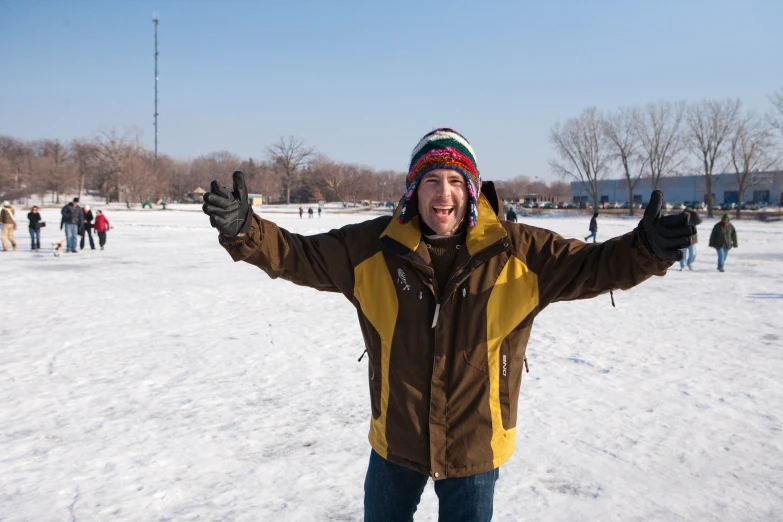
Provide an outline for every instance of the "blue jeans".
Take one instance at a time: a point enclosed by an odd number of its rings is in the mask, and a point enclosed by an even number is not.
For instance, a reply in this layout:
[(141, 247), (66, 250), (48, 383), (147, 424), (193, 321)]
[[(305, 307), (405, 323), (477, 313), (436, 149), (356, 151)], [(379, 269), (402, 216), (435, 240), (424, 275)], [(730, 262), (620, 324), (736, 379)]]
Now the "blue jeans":
[(31, 239), (31, 250), (40, 249), (40, 229), (28, 227)]
[(591, 232), (585, 239), (585, 241), (592, 237), (594, 243), (596, 242), (597, 234), (597, 232)]
[(690, 245), (689, 247), (682, 249), (683, 258), (680, 261), (681, 268), (685, 268), (686, 264), (689, 266), (694, 262), (696, 257), (695, 250), (695, 245)]
[(728, 254), (729, 248), (725, 245), (717, 250), (718, 258), (718, 269), (722, 269), (724, 266)]
[(77, 248), (77, 241), (78, 225), (74, 224), (66, 224), (64, 225), (66, 237), (66, 250), (75, 252)]
[[(409, 522), (413, 520), (421, 495), (428, 480), (428, 476), (389, 462), (372, 450), (364, 487), (364, 522)], [(499, 476), (499, 468), (488, 472), (467, 477), (446, 479), (435, 481), (435, 491), (439, 501), (439, 520), (453, 522), (488, 522), (492, 519), (495, 482)]]

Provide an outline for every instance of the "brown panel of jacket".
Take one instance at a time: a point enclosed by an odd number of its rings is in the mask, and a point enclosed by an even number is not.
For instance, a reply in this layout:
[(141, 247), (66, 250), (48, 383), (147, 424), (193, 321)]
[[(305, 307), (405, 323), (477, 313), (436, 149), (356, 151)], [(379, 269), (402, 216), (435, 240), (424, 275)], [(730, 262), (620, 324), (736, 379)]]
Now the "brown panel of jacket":
[[(590, 298), (615, 289), (629, 289), (653, 275), (664, 275), (670, 263), (657, 262), (643, 244), (637, 230), (602, 243), (589, 244), (573, 239), (567, 240), (551, 231), (501, 220), (493, 184), (487, 181), (482, 188), (477, 226), (470, 227), (466, 243), (443, 292), (439, 293), (416, 219), (402, 226), (395, 218), (382, 217), (313, 236), (293, 234), (255, 215), (248, 235), (232, 240), (221, 237), (220, 242), (235, 261), (246, 261), (263, 269), (269, 276), (326, 291), (342, 292), (356, 307), (369, 359), (371, 413), (370, 443), (377, 452), (390, 461), (439, 479), (484, 473), (501, 465), (513, 454), (518, 402), (526, 348), (535, 316), (551, 302)], [(382, 307), (368, 301), (376, 298), (384, 301)]]

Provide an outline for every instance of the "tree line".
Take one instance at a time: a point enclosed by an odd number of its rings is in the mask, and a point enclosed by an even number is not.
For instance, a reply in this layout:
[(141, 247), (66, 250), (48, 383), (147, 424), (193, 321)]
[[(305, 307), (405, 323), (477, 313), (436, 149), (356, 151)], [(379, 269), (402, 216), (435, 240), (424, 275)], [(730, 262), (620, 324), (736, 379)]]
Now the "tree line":
[(783, 88), (770, 96), (771, 109), (765, 114), (743, 109), (741, 99), (705, 100), (694, 102), (659, 102), (640, 107), (627, 107), (601, 112), (595, 107), (586, 108), (578, 117), (569, 119), (561, 125), (558, 121), (550, 130), (549, 138), (558, 158), (549, 161), (552, 170), (562, 178), (582, 183), (592, 199), (595, 209), (599, 204), (598, 181), (619, 175), (626, 182), (629, 203), (633, 201), (634, 189), (642, 178), (650, 179), (653, 189), (658, 189), (664, 177), (696, 173), (704, 176), (709, 217), (713, 215), (712, 174), (735, 172), (738, 189), (738, 201), (743, 202), (747, 190), (763, 180), (759, 173), (779, 167), (783, 142)]
[[(307, 146), (303, 140), (293, 137), (281, 137), (265, 149), (263, 159), (244, 158), (227, 151), (212, 152), (192, 159), (180, 159), (165, 155), (156, 156), (140, 142), (138, 132), (129, 128), (122, 134), (115, 130), (100, 132), (90, 139), (75, 139), (71, 141), (48, 139), (26, 141), (7, 136), (0, 136), (0, 198), (16, 200), (39, 197), (41, 204), (59, 204), (63, 195), (92, 193), (113, 201), (136, 203), (163, 200), (169, 202), (199, 201), (193, 193), (198, 187), (208, 190), (208, 183), (218, 175), (240, 170), (245, 173), (250, 193), (263, 195), (267, 203), (307, 202), (323, 200), (347, 203), (368, 200), (396, 202), (403, 192), (406, 173), (390, 170), (379, 170), (356, 164), (335, 161)], [(500, 194), (515, 199), (536, 193), (539, 199), (560, 200), (569, 198), (569, 185), (560, 181), (550, 184), (523, 176), (498, 183)]]

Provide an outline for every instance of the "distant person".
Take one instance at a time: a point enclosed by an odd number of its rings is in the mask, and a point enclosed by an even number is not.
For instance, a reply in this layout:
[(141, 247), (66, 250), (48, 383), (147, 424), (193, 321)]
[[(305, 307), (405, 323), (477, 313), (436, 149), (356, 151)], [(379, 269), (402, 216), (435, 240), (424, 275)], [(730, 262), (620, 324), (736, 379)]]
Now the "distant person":
[(317, 211), (318, 213), (319, 219), (321, 216), (322, 212), (322, 208), (319, 206)]
[(40, 230), (46, 223), (42, 221), (42, 217), (38, 210), (38, 206), (33, 206), (31, 210), (27, 215), (29, 223), (29, 231), (31, 239), (31, 251), (34, 252), (40, 251)]
[(506, 215), (506, 220), (512, 222), (516, 223), (517, 221), (517, 215), (513, 209), (514, 208), (510, 207)]
[(12, 247), (13, 251), (15, 251), (17, 247), (14, 236), (14, 232), (16, 229), (16, 224), (14, 210), (9, 201), (5, 200), (3, 203), (3, 207), (0, 211), (0, 222), (2, 225), (2, 230), (0, 233), (2, 243), (3, 251), (8, 251), (9, 242)]
[(710, 237), (709, 246), (716, 249), (718, 257), (718, 263), (717, 270), (724, 273), (724, 267), (728, 252), (732, 247), (737, 249), (738, 245), (736, 230), (730, 222), (730, 217), (728, 213), (724, 213), (722, 217), (721, 221), (714, 226)]
[(585, 237), (585, 241), (592, 237), (594, 244), (597, 240), (597, 222), (598, 212), (595, 212), (590, 222), (589, 226), (589, 230), (591, 234)]
[(300, 219), (302, 219), (304, 211), (302, 207), (300, 205), (299, 209), (299, 213)]
[(308, 207), (308, 216), (311, 220), (313, 218), (314, 212), (312, 208), (313, 207)]
[(69, 203), (65, 205), (61, 211), (62, 216), (60, 229), (65, 229), (66, 241), (66, 253), (77, 253), (77, 236), (83, 227), (83, 214), (79, 205), (79, 199), (77, 196)]
[(103, 214), (102, 210), (97, 210), (97, 214), (95, 220), (95, 229), (97, 233), (99, 240), (99, 245), (101, 250), (104, 250), (104, 246), (106, 243), (106, 235), (110, 227), (109, 221)]
[(93, 224), (93, 215), (90, 209), (90, 205), (85, 205), (83, 212), (83, 233), (81, 236), (80, 245), (80, 249), (84, 249), (85, 243), (85, 237), (89, 238), (89, 243), (92, 250), (94, 250), (95, 246), (92, 234)]
[[(682, 250), (683, 256), (680, 262), (680, 271), (684, 271), (686, 264), (689, 270), (693, 270), (692, 265), (696, 258), (695, 245), (697, 242), (697, 234), (694, 234), (693, 239), (693, 244)], [(700, 224), (702, 221), (697, 211), (692, 206), (687, 206), (683, 213), (687, 215), (689, 220), (689, 224), (695, 227)]]

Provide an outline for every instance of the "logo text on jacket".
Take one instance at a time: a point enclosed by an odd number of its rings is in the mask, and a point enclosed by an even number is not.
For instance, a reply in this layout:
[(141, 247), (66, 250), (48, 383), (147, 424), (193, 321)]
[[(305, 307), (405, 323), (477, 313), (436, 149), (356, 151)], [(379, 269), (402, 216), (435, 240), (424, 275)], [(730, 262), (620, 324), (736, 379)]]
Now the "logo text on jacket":
[(410, 289), (410, 285), (407, 283), (406, 276), (404, 272), (401, 268), (398, 268), (397, 273), (397, 283), (404, 285), (402, 289), (404, 291), (405, 291)]

